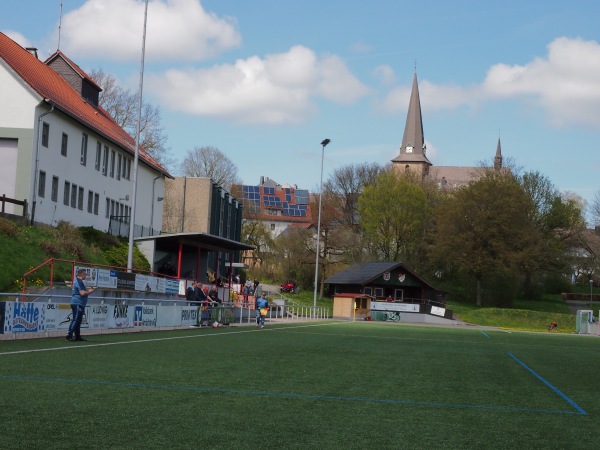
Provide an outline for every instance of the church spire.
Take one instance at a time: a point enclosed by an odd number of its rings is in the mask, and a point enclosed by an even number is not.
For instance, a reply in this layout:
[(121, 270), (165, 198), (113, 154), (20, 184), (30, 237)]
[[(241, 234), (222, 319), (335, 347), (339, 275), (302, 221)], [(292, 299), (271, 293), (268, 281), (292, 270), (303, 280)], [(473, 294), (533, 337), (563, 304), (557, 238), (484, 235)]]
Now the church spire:
[(405, 169), (410, 168), (410, 166), (419, 166), (422, 171), (423, 175), (426, 175), (431, 164), (426, 155), (426, 147), (424, 138), (421, 109), (416, 70), (413, 79), (411, 94), (402, 143), (400, 149), (400, 154), (392, 160), (393, 165), (401, 167)]
[(494, 168), (495, 170), (499, 170), (502, 168), (503, 160), (501, 149), (501, 146), (500, 137), (498, 137), (498, 141), (497, 145), (496, 154), (494, 160)]

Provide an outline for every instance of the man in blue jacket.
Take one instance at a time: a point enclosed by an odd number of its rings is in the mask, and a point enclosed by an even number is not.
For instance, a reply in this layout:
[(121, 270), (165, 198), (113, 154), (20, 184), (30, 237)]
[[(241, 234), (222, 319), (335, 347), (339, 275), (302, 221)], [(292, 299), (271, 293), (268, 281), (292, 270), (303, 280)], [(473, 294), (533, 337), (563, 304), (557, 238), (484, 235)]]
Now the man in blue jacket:
[(264, 323), (265, 319), (269, 306), (268, 301), (266, 297), (266, 293), (263, 292), (261, 296), (257, 299), (255, 304), (257, 325), (261, 328), (264, 328)]
[(84, 281), (87, 273), (85, 269), (78, 269), (75, 279), (72, 286), (72, 296), (71, 300), (72, 318), (66, 338), (67, 341), (86, 341), (81, 337), (80, 328), (85, 311), (85, 307), (87, 303), (89, 294), (93, 292), (93, 287), (86, 288)]

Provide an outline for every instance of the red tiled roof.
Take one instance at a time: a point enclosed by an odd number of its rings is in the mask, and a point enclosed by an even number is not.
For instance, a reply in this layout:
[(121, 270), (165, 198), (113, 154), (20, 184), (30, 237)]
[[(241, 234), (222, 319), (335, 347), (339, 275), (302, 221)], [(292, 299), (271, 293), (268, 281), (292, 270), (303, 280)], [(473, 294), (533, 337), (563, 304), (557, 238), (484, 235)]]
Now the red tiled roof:
[[(99, 133), (133, 155), (136, 141), (122, 128), (115, 121), (101, 106), (96, 107), (87, 101), (59, 74), (4, 34), (0, 32), (0, 58), (39, 95), (61, 110)], [(141, 161), (170, 177), (169, 172), (163, 167), (144, 149), (140, 147), (139, 155)], [(59, 54), (84, 78), (90, 82), (90, 77), (80, 68), (62, 54)]]

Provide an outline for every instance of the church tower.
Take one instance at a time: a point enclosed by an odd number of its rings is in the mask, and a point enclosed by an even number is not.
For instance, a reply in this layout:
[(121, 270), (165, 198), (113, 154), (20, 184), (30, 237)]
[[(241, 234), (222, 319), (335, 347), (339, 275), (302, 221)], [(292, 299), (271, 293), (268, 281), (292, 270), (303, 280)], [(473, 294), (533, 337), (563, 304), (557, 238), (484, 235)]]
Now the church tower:
[(399, 155), (392, 160), (392, 165), (397, 174), (408, 172), (417, 173), (424, 177), (429, 175), (429, 169), (432, 164), (428, 159), (426, 155), (426, 147), (424, 139), (420, 100), (416, 73), (415, 71), (412, 87), (405, 128)]

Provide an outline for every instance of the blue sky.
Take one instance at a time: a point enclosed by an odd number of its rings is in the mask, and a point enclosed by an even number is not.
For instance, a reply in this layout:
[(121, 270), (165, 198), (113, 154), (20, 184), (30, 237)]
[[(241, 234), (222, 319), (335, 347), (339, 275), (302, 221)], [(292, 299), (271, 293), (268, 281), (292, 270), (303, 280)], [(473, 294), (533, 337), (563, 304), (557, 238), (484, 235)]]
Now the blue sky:
[[(261, 176), (316, 191), (319, 185), (322, 139), (332, 139), (325, 152), (324, 179), (337, 167), (366, 162), (387, 163), (399, 153), (415, 64), (419, 82), (428, 155), (434, 165), (471, 166), (492, 159), (500, 135), (503, 155), (524, 169), (542, 172), (561, 191), (575, 193), (590, 203), (600, 188), (600, 2), (593, 0), (556, 1), (470, 0), (441, 1), (361, 0), (150, 0), (143, 98), (160, 107), (173, 156), (179, 160), (192, 147), (211, 145), (219, 148), (236, 163), (244, 184), (258, 184)], [(116, 76), (122, 86), (138, 89), (143, 19), (143, 0), (64, 0), (60, 49), (87, 71), (99, 67)], [(38, 47), (42, 59), (57, 49), (60, 0), (1, 0), (0, 29), (23, 45)]]

